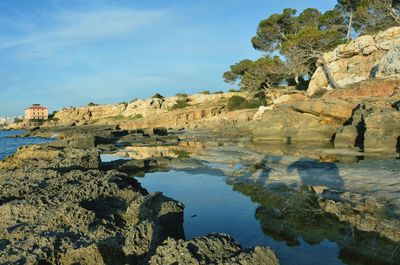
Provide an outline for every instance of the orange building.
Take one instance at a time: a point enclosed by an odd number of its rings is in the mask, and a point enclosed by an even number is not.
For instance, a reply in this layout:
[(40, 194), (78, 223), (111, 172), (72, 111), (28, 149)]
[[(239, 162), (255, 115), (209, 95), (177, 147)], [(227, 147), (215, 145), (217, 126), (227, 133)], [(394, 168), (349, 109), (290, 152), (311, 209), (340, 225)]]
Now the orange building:
[(32, 106), (26, 109), (25, 110), (25, 119), (30, 120), (44, 120), (48, 119), (48, 108), (46, 107), (44, 107), (39, 104), (33, 104)]

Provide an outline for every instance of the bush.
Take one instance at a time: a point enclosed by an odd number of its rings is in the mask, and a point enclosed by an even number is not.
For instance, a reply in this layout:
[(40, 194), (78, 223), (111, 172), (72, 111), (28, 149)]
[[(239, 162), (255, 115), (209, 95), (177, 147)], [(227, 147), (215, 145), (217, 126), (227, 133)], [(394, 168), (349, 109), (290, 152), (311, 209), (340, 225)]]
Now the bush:
[(141, 114), (135, 114), (137, 115), (129, 116), (119, 115), (111, 117), (115, 120), (128, 119), (132, 119), (134, 120), (143, 118), (143, 115)]
[(252, 99), (248, 100), (242, 97), (238, 96), (231, 96), (233, 97), (229, 98), (227, 105), (228, 110), (230, 111), (244, 109), (252, 109), (257, 108), (265, 103), (263, 100), (259, 99)]
[[(97, 104), (96, 104), (92, 102), (91, 102), (86, 106), (97, 106)], [(73, 106), (70, 107), (73, 108)]]
[(58, 111), (53, 111), (52, 113), (48, 115), (48, 119), (51, 120), (53, 120), (57, 112)]
[(224, 92), (222, 91), (215, 91), (217, 92), (213, 92), (213, 94), (224, 94)]
[(173, 104), (175, 105), (171, 108), (174, 110), (175, 109), (180, 109), (185, 108), (191, 105), (189, 103), (188, 105), (188, 100), (186, 99), (184, 100), (178, 100), (176, 104)]
[(143, 115), (141, 114), (136, 114), (133, 116), (131, 116), (131, 119), (139, 119), (143, 118)]
[(205, 94), (206, 95), (210, 94), (210, 92), (206, 90), (207, 91), (203, 91), (199, 93), (201, 94)]
[(177, 97), (186, 98), (188, 97), (188, 95), (184, 93), (177, 93), (176, 95)]
[(162, 99), (165, 97), (161, 95), (162, 94), (157, 93), (150, 98), (157, 98)]
[(178, 156), (177, 158), (181, 159), (190, 158), (190, 153), (184, 150), (173, 150), (173, 153), (177, 155)]
[(237, 90), (233, 89), (229, 89), (228, 93), (229, 92), (234, 93), (235, 92), (239, 92)]

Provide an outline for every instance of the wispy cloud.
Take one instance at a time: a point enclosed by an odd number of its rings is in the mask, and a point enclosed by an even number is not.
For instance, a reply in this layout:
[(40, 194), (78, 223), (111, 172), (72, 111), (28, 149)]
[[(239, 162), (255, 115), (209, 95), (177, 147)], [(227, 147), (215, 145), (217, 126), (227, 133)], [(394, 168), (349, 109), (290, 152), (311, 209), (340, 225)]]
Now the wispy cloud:
[(142, 11), (127, 9), (110, 8), (102, 10), (76, 11), (65, 10), (49, 16), (49, 29), (40, 29), (40, 25), (37, 25), (35, 30), (29, 30), (33, 33), (24, 34), (10, 38), (0, 38), (0, 49), (18, 49), (20, 54), (24, 56), (36, 56), (47, 55), (61, 48), (82, 44), (94, 41), (103, 40), (131, 34), (138, 30), (158, 23), (170, 13), (167, 11)]

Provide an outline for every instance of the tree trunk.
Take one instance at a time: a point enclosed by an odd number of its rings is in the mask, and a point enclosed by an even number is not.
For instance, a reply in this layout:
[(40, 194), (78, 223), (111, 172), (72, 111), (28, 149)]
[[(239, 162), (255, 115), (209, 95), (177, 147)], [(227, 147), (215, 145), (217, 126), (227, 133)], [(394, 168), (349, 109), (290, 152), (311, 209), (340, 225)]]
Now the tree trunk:
[(295, 82), (298, 86), (299, 82), (299, 76), (296, 75), (295, 80)]
[(322, 56), (318, 59), (320, 59), (322, 63), (322, 66), (324, 73), (328, 80), (328, 82), (332, 87), (332, 88), (336, 89), (340, 88), (338, 84), (334, 78), (325, 59), (322, 54)]
[(350, 41), (351, 39), (352, 24), (353, 22), (353, 10), (350, 11), (349, 20), (347, 32), (347, 41)]

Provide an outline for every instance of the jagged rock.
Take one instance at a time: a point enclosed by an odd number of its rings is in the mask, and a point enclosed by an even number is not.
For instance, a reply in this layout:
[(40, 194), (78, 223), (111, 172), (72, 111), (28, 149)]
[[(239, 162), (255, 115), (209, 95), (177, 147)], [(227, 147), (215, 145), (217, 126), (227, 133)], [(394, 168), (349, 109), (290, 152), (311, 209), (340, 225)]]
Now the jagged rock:
[(206, 237), (200, 237), (187, 241), (170, 239), (166, 240), (163, 244), (157, 248), (155, 255), (151, 257), (149, 264), (153, 265), (176, 264), (243, 264), (241, 265), (259, 264), (272, 265), (279, 264), (279, 262), (272, 250), (264, 247), (258, 247), (244, 251), (239, 244), (235, 242), (231, 237), (223, 234), (213, 234)]
[(378, 152), (396, 153), (398, 138), (400, 135), (400, 126), (398, 122), (400, 118), (400, 113), (392, 107), (389, 101), (378, 101), (359, 105), (353, 112), (351, 117), (336, 134), (335, 139), (335, 148), (348, 148), (357, 147), (366, 152)]
[(365, 125), (366, 129), (365, 134), (365, 140), (364, 145), (365, 151), (379, 151), (390, 152), (395, 153), (397, 148), (398, 142), (400, 135), (400, 112), (392, 108), (377, 108), (370, 114), (365, 118)]
[(0, 257), (0, 264), (21, 263), (71, 264), (78, 261), (82, 264), (116, 264), (137, 263), (152, 251), (159, 244), (168, 237), (182, 238), (183, 205), (158, 193), (149, 195), (140, 186), (137, 181), (118, 171), (102, 172), (95, 170), (85, 172), (79, 171), (62, 172), (51, 170), (30, 169), (24, 170), (19, 169), (12, 171), (0, 171), (0, 236), (1, 240)]
[[(333, 77), (340, 87), (344, 87), (367, 79), (371, 77), (389, 77), (398, 74), (399, 70), (398, 63), (398, 47), (400, 47), (400, 27), (393, 27), (377, 34), (376, 36), (361, 36), (352, 41), (347, 44), (339, 45), (334, 51), (324, 54), (324, 58), (327, 63)], [(307, 91), (308, 95), (312, 95), (323, 89), (331, 89), (323, 69), (320, 65), (312, 77)]]
[(67, 170), (74, 169), (95, 169), (99, 168), (100, 162), (100, 154), (98, 150), (93, 148), (91, 149), (82, 149), (66, 147), (54, 147), (45, 144), (41, 145), (24, 146), (20, 147), (14, 155), (0, 162), (0, 169), (34, 168), (53, 169), (63, 169)]
[(292, 105), (289, 104), (272, 110), (265, 110), (259, 118), (253, 122), (252, 129), (252, 133), (255, 140), (270, 141), (303, 142), (329, 142), (332, 137), (345, 121), (351, 117), (352, 111), (355, 105), (344, 101), (336, 100), (312, 100), (299, 102)]
[(378, 66), (378, 71), (377, 69), (376, 77), (380, 78), (390, 76), (399, 75), (400, 73), (400, 46), (399, 46), (388, 51), (386, 55), (382, 58)]

